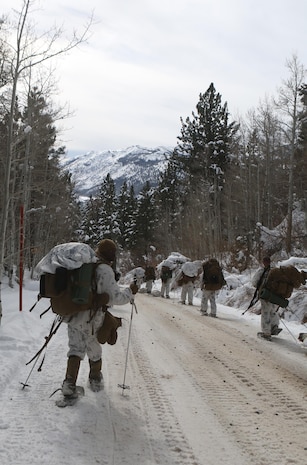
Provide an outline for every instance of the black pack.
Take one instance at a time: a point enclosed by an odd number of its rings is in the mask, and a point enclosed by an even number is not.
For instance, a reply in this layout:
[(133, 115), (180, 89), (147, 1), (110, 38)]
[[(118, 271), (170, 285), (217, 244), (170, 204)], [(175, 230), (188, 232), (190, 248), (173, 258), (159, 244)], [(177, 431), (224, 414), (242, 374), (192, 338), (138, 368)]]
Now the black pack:
[(172, 278), (172, 270), (168, 267), (163, 265), (162, 267), (161, 274), (161, 279), (164, 284), (167, 280)]
[(144, 277), (145, 281), (152, 280), (156, 280), (155, 271), (154, 267), (150, 266), (149, 266), (145, 268), (145, 275)]
[(222, 271), (221, 267), (216, 259), (211, 259), (203, 264), (203, 285), (206, 290), (220, 290), (225, 283), (225, 280)]

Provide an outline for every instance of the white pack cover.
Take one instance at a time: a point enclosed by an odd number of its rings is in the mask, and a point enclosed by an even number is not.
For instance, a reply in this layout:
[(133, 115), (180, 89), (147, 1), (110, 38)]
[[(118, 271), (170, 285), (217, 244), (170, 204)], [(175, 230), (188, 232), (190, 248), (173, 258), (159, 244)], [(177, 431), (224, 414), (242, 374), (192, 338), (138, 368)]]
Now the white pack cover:
[(181, 269), (184, 274), (189, 277), (194, 277), (198, 275), (198, 268), (197, 263), (193, 262), (187, 262), (182, 265)]
[(136, 267), (138, 268), (135, 268), (129, 273), (134, 274), (132, 275), (138, 279), (144, 278), (145, 274), (145, 270), (141, 267)]
[(176, 268), (176, 264), (172, 261), (168, 259), (164, 260), (161, 264), (161, 268), (163, 266), (165, 266), (171, 269), (172, 270)]
[(144, 280), (145, 272), (145, 270), (141, 267), (137, 267), (128, 272), (127, 275), (125, 277), (125, 282), (130, 283), (135, 281), (136, 279), (136, 284), (140, 287)]
[(87, 244), (75, 242), (71, 242), (69, 243), (59, 244), (51, 249), (36, 266), (35, 271), (38, 275), (45, 273), (50, 273), (54, 274), (57, 267), (63, 267), (70, 270), (80, 268), (83, 263), (95, 263), (98, 259), (93, 249)]

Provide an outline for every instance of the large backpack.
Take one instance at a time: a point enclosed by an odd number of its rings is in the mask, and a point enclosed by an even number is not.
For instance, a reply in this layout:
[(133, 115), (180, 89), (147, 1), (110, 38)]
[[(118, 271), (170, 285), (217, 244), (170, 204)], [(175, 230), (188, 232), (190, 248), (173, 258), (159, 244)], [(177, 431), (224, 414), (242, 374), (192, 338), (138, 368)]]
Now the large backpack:
[(206, 290), (220, 290), (225, 283), (224, 277), (219, 262), (215, 259), (211, 259), (203, 264), (203, 285)]
[(76, 270), (68, 270), (64, 268), (57, 268), (55, 274), (47, 273), (40, 276), (40, 297), (45, 297), (50, 298), (51, 307), (53, 312), (61, 316), (68, 316), (93, 308), (96, 290), (95, 279), (95, 272), (97, 264), (84, 264)]
[(99, 309), (97, 308), (103, 308), (105, 312), (105, 317), (102, 325), (99, 329), (96, 334), (98, 342), (102, 344), (107, 343), (112, 345), (116, 343), (117, 337), (117, 330), (121, 323), (121, 318), (113, 316), (107, 309), (107, 305), (109, 298), (108, 293), (97, 294), (96, 275), (96, 268), (104, 261), (98, 261), (95, 253), (88, 245), (80, 243), (67, 243), (54, 247), (37, 265), (36, 270), (40, 276), (40, 290), (39, 297), (45, 297), (50, 298), (51, 307), (53, 312), (62, 317), (69, 317), (82, 311)]
[(304, 274), (299, 271), (293, 266), (281, 266), (278, 268), (274, 268), (269, 271), (264, 287), (278, 296), (285, 299), (289, 298), (292, 294), (294, 288), (299, 288), (301, 284), (305, 284), (305, 278)]
[(177, 280), (179, 286), (181, 286), (190, 282), (194, 282), (197, 277), (198, 273), (198, 267), (195, 262), (186, 262), (182, 265), (180, 274), (178, 279)]
[(163, 265), (161, 271), (161, 279), (163, 283), (167, 282), (167, 280), (172, 278), (172, 270), (167, 266)]
[(95, 253), (88, 245), (79, 243), (67, 243), (54, 247), (41, 261), (37, 266), (37, 270), (40, 275), (40, 289), (39, 296), (42, 297), (50, 298), (51, 307), (53, 312), (61, 316), (68, 316), (93, 308), (96, 296), (96, 287), (95, 274), (98, 263)]
[(153, 266), (149, 266), (145, 268), (145, 275), (144, 280), (146, 281), (151, 280), (155, 280), (156, 278), (155, 274), (155, 270)]

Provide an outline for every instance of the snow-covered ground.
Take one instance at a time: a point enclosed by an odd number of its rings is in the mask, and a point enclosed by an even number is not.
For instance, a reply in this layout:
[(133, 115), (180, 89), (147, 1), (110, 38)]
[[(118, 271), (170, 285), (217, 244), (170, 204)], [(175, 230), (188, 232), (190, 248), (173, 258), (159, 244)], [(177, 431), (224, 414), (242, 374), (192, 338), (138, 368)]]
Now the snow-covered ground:
[[(2, 286), (3, 317), (0, 329), (0, 465), (247, 465), (305, 465), (307, 461), (307, 392), (306, 347), (297, 339), (300, 332), (307, 332), (307, 327), (296, 321), (281, 320), (282, 334), (272, 342), (262, 341), (255, 336), (260, 327), (260, 315), (248, 312), (242, 315), (246, 303), (237, 289), (238, 306), (234, 306), (234, 297), (222, 294), (224, 301), (232, 299), (232, 307), (218, 304), (218, 319), (203, 317), (199, 313), (200, 298), (196, 294), (193, 307), (179, 305), (179, 289), (173, 291), (169, 300), (140, 293), (135, 300), (137, 311), (132, 313), (131, 305), (114, 308), (113, 313), (124, 318), (116, 346), (103, 346), (103, 370), (105, 387), (103, 392), (93, 393), (87, 387), (88, 366), (87, 359), (82, 362), (78, 383), (85, 387), (85, 395), (75, 406), (60, 409), (54, 405), (59, 393), (50, 396), (61, 384), (65, 373), (67, 345), (66, 328), (63, 324), (48, 346), (41, 371), (37, 371), (44, 357), (29, 365), (25, 365), (40, 348), (49, 332), (54, 316), (50, 311), (40, 318), (40, 314), (48, 307), (48, 300), (43, 298), (31, 313), (29, 311), (38, 294), (38, 282), (25, 279), (23, 293), (23, 310), (19, 312), (19, 295), (18, 286), (11, 290), (4, 280)], [(131, 323), (131, 336), (127, 360), (128, 336)], [(236, 277), (226, 276), (229, 282), (239, 281)], [(118, 387), (125, 382), (129, 389)], [(124, 381), (126, 359), (127, 363), (126, 377)], [(158, 280), (154, 287), (161, 288)]]

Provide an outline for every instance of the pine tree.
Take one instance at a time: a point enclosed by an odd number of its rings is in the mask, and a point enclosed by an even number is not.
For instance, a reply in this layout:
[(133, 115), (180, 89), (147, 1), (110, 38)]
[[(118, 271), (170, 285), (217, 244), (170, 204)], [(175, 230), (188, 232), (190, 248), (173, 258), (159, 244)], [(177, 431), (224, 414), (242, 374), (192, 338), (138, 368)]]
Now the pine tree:
[(90, 196), (90, 198), (82, 203), (81, 208), (81, 219), (82, 217), (80, 228), (80, 241), (87, 243), (94, 248), (97, 245), (101, 238), (99, 226), (99, 221), (100, 203), (100, 199)]
[(118, 217), (119, 231), (118, 242), (124, 250), (128, 250), (134, 247), (136, 242), (135, 235), (135, 227), (136, 229), (135, 220), (137, 205), (133, 185), (128, 187), (126, 180), (122, 186), (119, 194), (118, 201)]
[(141, 254), (148, 255), (148, 251), (150, 246), (151, 246), (155, 236), (156, 212), (154, 200), (154, 189), (150, 185), (149, 181), (147, 181), (144, 186), (137, 198), (136, 226), (136, 242), (137, 240), (136, 248)]
[[(73, 185), (70, 174), (63, 171), (60, 165), (60, 158), (65, 152), (65, 147), (53, 148), (56, 141), (56, 130), (54, 124), (53, 113), (39, 89), (35, 88), (28, 95), (27, 105), (24, 110), (21, 119), (24, 129), (25, 136), (18, 149), (18, 156), (21, 161), (15, 188), (19, 193), (19, 200), (27, 214), (25, 220), (25, 258), (31, 260), (31, 268), (35, 263), (35, 256), (43, 254), (56, 243), (71, 240), (78, 223), (79, 216), (77, 200), (73, 191)], [(16, 204), (17, 210), (20, 205)]]
[(160, 176), (160, 181), (156, 190), (155, 199), (157, 218), (157, 236), (164, 238), (160, 248), (166, 255), (170, 249), (171, 250), (177, 247), (178, 239), (180, 234), (178, 228), (178, 214), (181, 208), (180, 200), (182, 196), (182, 184), (178, 176), (179, 170), (178, 162), (175, 158), (171, 158), (168, 162), (166, 169)]
[(98, 222), (99, 240), (106, 237), (110, 238), (116, 241), (120, 234), (118, 218), (118, 202), (114, 180), (111, 177), (109, 172), (104, 180), (100, 188), (98, 197), (99, 199)]
[(181, 134), (177, 139), (180, 141), (175, 149), (175, 155), (182, 165), (185, 172), (189, 174), (192, 178), (197, 178), (201, 177), (210, 181), (213, 186), (217, 182), (217, 187), (222, 187), (224, 174), (228, 164), (231, 144), (238, 127), (234, 122), (228, 123), (229, 116), (227, 104), (222, 105), (220, 94), (216, 92), (213, 82), (211, 83), (207, 91), (199, 96), (199, 101), (196, 106), (197, 112), (192, 112), (193, 119), (187, 117), (185, 121), (181, 118), (182, 127)]
[(181, 119), (182, 126), (179, 141), (172, 156), (178, 169), (177, 175), (183, 188), (180, 203), (182, 208), (178, 212), (177, 228), (182, 232), (183, 250), (188, 244), (195, 252), (201, 250), (199, 243), (200, 237), (203, 244), (210, 244), (210, 253), (222, 246), (223, 235), (225, 230), (223, 206), (223, 190), (225, 182), (225, 173), (229, 164), (232, 147), (235, 143), (238, 126), (235, 122), (229, 123), (228, 103), (222, 104), (220, 94), (216, 92), (212, 82), (205, 94), (200, 94), (198, 103), (196, 107), (197, 112), (192, 112), (192, 118)]

